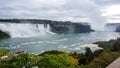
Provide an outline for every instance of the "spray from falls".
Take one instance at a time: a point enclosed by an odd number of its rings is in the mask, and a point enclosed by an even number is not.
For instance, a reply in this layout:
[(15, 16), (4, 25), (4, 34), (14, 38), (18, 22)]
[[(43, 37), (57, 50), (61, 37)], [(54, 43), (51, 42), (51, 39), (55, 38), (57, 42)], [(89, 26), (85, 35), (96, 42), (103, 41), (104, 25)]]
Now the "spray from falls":
[[(74, 0), (70, 0), (66, 2), (68, 3), (64, 5), (66, 9), (67, 7), (67, 10), (72, 10), (72, 12), (66, 12), (70, 14), (68, 15), (71, 15), (72, 18), (73, 16), (73, 20), (75, 18), (76, 20), (76, 18), (80, 19), (81, 18), (82, 19), (87, 18), (88, 19), (87, 22), (90, 22), (91, 26), (92, 29), (96, 31), (104, 31), (104, 26), (106, 22), (106, 17), (102, 16), (103, 14), (103, 12), (101, 11), (104, 6), (103, 6), (99, 4), (97, 4), (95, 0), (84, 0), (80, 1), (82, 0), (78, 0), (72, 1)], [(68, 16), (69, 19), (70, 16)]]
[(0, 23), (0, 30), (1, 30), (8, 33), (11, 37), (27, 37), (39, 35), (44, 35), (48, 33), (51, 34), (55, 34), (51, 32), (50, 29), (49, 25), (46, 25), (47, 27), (44, 26), (44, 24), (35, 24), (25, 23), (27, 24), (19, 23), (20, 24), (16, 23), (7, 23), (3, 24), (5, 23)]
[(102, 16), (103, 12), (99, 9), (97, 9), (101, 7), (101, 6), (93, 2), (92, 2), (90, 10), (91, 8), (91, 10), (92, 11), (87, 14), (90, 19), (91, 24), (91, 28), (96, 31), (105, 31), (105, 25), (107, 21), (107, 18), (104, 16)]
[(106, 31), (105, 26), (106, 18), (100, 15), (96, 16), (97, 15), (94, 16), (93, 14), (94, 17), (91, 17), (92, 15), (90, 16), (91, 18), (91, 28), (94, 29), (96, 31)]

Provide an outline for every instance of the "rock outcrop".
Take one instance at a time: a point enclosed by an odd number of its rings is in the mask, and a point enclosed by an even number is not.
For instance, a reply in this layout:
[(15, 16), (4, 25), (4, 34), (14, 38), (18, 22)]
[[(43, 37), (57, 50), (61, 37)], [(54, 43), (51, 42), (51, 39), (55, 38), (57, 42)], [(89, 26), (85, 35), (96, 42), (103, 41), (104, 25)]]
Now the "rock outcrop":
[(104, 26), (106, 26), (106, 30), (109, 31), (111, 31), (120, 32), (120, 23), (108, 23)]
[(11, 36), (9, 34), (0, 30), (0, 40), (5, 38), (9, 38)]
[(90, 32), (95, 30), (92, 30), (89, 24), (85, 23), (79, 23), (65, 22), (58, 22), (56, 23), (52, 23), (50, 24), (51, 30), (52, 32), (59, 33), (70, 33), (74, 32), (78, 33), (83, 32)]
[(117, 26), (115, 31), (118, 32), (120, 32), (120, 26)]

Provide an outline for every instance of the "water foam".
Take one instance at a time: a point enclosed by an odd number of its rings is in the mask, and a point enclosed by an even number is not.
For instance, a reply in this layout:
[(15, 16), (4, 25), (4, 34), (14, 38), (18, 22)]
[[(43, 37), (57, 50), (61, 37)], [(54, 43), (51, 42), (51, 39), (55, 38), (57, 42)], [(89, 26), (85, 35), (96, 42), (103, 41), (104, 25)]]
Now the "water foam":
[(37, 24), (23, 23), (0, 23), (0, 30), (1, 30), (8, 33), (8, 35), (9, 33), (12, 38), (17, 37), (27, 37), (36, 36), (48, 34), (53, 34), (51, 35), (56, 34), (52, 32), (51, 33), (50, 28), (48, 24), (46, 28), (44, 25), (45, 24)]

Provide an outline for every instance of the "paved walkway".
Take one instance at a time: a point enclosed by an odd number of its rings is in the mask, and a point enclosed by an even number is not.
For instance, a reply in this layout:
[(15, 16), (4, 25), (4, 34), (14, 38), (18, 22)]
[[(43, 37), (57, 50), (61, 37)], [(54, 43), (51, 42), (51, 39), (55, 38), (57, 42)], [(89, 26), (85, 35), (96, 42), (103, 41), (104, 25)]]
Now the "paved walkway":
[(114, 61), (109, 65), (105, 68), (120, 68), (120, 57)]

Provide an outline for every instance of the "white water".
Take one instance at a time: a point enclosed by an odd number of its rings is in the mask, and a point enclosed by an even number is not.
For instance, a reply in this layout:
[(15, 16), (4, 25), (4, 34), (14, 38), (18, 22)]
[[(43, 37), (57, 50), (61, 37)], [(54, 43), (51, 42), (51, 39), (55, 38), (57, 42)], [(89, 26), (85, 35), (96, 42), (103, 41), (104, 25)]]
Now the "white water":
[[(16, 37), (14, 38), (4, 39), (0, 41), (0, 44), (3, 45), (4, 50), (5, 49), (9, 49), (13, 52), (20, 51), (26, 51), (30, 53), (34, 53), (38, 54), (44, 52), (44, 51), (55, 50), (75, 52), (83, 53), (86, 50), (82, 47), (80, 46), (83, 44), (88, 44), (98, 41), (106, 41), (111, 39), (115, 39), (119, 37), (120, 37), (120, 34), (118, 32), (106, 31), (99, 31), (87, 33), (78, 33), (62, 34), (55, 34), (50, 31), (50, 27), (48, 24), (46, 28), (43, 24), (38, 24), (22, 23), (0, 23), (0, 30), (7, 32), (12, 36), (10, 37)], [(93, 50), (95, 49), (97, 48), (93, 48)]]
[(5, 32), (9, 33), (12, 38), (17, 37), (29, 37), (39, 35), (44, 35), (48, 33), (51, 34), (55, 34), (50, 31), (50, 28), (48, 24), (47, 27), (44, 27), (44, 24), (37, 24), (23, 23), (18, 23), (20, 24), (16, 23), (0, 23), (0, 30), (4, 31)]

